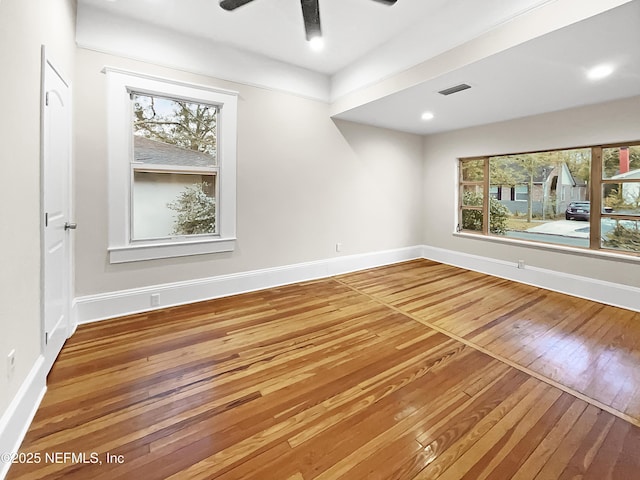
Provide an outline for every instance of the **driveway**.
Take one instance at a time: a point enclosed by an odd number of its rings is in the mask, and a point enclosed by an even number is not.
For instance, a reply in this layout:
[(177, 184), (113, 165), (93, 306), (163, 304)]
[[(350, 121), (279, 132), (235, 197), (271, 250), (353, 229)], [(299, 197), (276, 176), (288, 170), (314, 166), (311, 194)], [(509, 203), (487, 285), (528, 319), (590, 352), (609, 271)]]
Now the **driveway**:
[(589, 222), (577, 221), (558, 220), (556, 221), (550, 221), (531, 228), (525, 231), (510, 231), (506, 232), (506, 237), (526, 240), (551, 243), (570, 246), (587, 248), (589, 245)]
[(562, 220), (553, 221), (528, 229), (527, 232), (539, 234), (557, 235), (566, 237), (579, 238), (588, 238), (589, 236), (590, 227), (589, 222)]

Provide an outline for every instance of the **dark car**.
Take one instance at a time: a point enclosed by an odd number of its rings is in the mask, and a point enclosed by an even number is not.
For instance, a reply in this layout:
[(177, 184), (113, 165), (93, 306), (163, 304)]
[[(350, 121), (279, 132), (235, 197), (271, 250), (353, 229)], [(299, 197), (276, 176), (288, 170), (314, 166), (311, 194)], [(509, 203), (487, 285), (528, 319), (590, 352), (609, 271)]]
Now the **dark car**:
[(590, 212), (590, 202), (586, 201), (579, 202), (571, 202), (568, 206), (566, 210), (565, 215), (566, 220), (589, 220)]
[[(590, 217), (590, 201), (578, 201), (576, 202), (571, 202), (567, 208), (565, 214), (566, 220), (583, 220), (588, 221)], [(612, 208), (608, 207), (604, 207), (604, 211), (607, 213), (612, 213)]]

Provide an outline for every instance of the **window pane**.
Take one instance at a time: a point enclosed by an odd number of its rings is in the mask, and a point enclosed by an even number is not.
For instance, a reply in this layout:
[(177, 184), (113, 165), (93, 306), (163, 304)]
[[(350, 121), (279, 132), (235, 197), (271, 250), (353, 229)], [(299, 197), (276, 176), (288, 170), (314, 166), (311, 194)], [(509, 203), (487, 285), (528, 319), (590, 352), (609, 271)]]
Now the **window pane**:
[(603, 207), (603, 212), (608, 213), (613, 213), (623, 215), (640, 215), (640, 183), (636, 182), (623, 182), (614, 184), (604, 184), (602, 189)]
[(575, 202), (585, 202), (589, 205), (589, 191), (587, 182), (590, 176), (591, 158), (591, 149), (574, 149), (568, 150), (491, 157), (489, 161), (490, 177), (489, 181), (493, 189), (490, 202), (489, 229), (491, 233), (520, 239), (575, 246), (589, 247), (589, 225), (576, 220), (589, 220), (588, 206), (584, 218), (576, 216), (566, 216), (567, 209)]
[(204, 175), (146, 172), (134, 171), (132, 239), (137, 240), (169, 237), (179, 235), (212, 234), (216, 232), (215, 217), (215, 175)]
[(608, 148), (603, 148), (603, 179), (621, 179), (640, 178), (640, 146), (635, 146)]
[(461, 163), (461, 172), (463, 181), (482, 181), (484, 177), (484, 160), (462, 160)]
[(483, 231), (483, 216), (482, 211), (478, 210), (472, 210), (462, 209), (462, 230)]
[(217, 163), (217, 142), (216, 137), (217, 107), (185, 101), (133, 93), (134, 161), (139, 163), (165, 165), (175, 165), (191, 167), (214, 167)]
[(515, 188), (515, 200), (518, 201), (527, 201), (529, 197), (528, 190), (528, 186), (526, 185), (516, 185)]
[(629, 220), (617, 220), (610, 218), (603, 218), (601, 222), (601, 246), (605, 248), (633, 252), (640, 252), (640, 220), (633, 221)]
[(483, 202), (483, 186), (479, 185), (463, 185), (463, 196), (462, 201), (463, 205), (468, 206), (482, 206)]

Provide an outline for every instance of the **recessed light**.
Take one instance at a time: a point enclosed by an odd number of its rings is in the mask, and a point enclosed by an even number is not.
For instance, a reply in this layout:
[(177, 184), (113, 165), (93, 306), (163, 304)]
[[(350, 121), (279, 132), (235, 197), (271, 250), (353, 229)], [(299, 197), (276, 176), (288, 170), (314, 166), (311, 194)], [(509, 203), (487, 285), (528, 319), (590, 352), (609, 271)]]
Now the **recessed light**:
[(421, 119), (425, 121), (431, 120), (434, 118), (434, 114), (431, 112), (425, 112), (421, 115)]
[(607, 64), (603, 64), (594, 67), (590, 69), (587, 73), (587, 77), (592, 80), (598, 80), (606, 77), (612, 74), (614, 70), (612, 66)]
[(312, 37), (309, 41), (309, 45), (312, 50), (317, 51), (321, 51), (324, 47), (324, 39), (320, 36), (314, 36), (316, 37)]

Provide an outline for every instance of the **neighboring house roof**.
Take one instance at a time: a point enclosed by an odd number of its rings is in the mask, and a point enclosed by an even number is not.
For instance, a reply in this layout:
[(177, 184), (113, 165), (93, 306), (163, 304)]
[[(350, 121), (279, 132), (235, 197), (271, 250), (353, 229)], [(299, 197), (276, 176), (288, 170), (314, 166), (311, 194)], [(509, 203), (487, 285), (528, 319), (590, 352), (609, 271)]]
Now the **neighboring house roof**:
[(566, 162), (562, 162), (560, 166), (561, 166), (563, 173), (563, 180), (568, 180), (563, 182), (564, 185), (570, 185), (574, 187), (582, 187), (586, 186), (586, 182), (584, 180), (574, 176), (571, 172)]
[[(561, 180), (561, 184), (563, 185), (575, 187), (586, 187), (587, 183), (584, 179), (574, 176), (571, 172), (566, 162), (562, 162), (558, 165), (549, 171), (549, 167), (539, 167), (535, 173), (533, 183), (537, 183), (541, 184), (552, 179), (555, 176), (559, 176)], [(561, 171), (557, 171), (559, 167)]]
[(640, 169), (635, 169), (637, 170), (631, 170), (628, 172), (621, 174), (616, 175), (611, 177), (611, 179), (640, 179)]
[(538, 167), (534, 173), (533, 179), (533, 183), (543, 183), (548, 180), (549, 176), (555, 170), (549, 167), (544, 167), (540, 166), (542, 167)]
[(192, 167), (211, 167), (214, 163), (214, 157), (205, 153), (188, 149), (139, 136), (134, 136), (134, 161), (147, 164), (164, 165), (174, 165)]

